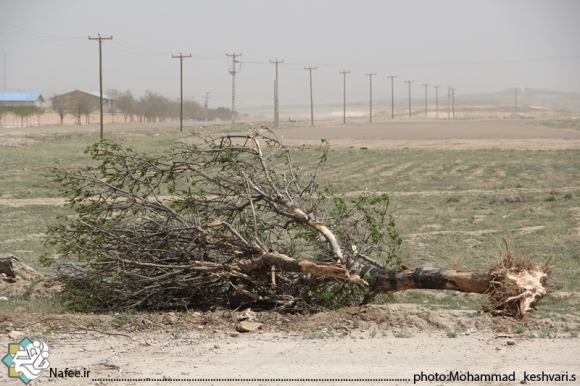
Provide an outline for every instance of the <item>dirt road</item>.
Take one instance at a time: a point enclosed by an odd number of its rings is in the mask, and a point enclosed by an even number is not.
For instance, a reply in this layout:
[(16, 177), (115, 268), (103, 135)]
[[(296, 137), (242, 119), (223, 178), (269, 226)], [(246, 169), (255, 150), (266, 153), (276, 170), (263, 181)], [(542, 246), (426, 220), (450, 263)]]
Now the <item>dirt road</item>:
[[(50, 368), (34, 384), (81, 385), (113, 384), (118, 385), (160, 385), (170, 379), (182, 385), (285, 385), (386, 384), (395, 385), (430, 384), (453, 385), (512, 385), (527, 380), (527, 384), (550, 385), (575, 385), (580, 377), (580, 340), (563, 333), (555, 333), (542, 339), (533, 339), (521, 333), (510, 332), (510, 321), (503, 325), (486, 316), (473, 316), (473, 312), (453, 311), (430, 311), (412, 306), (393, 305), (357, 308), (305, 318), (275, 318), (264, 322), (263, 330), (251, 333), (237, 333), (233, 324), (226, 321), (206, 323), (208, 318), (184, 318), (172, 325), (163, 325), (164, 316), (156, 315), (143, 319), (155, 326), (140, 332), (107, 331), (98, 333), (81, 325), (79, 318), (62, 316), (52, 324), (56, 328), (67, 325), (67, 331), (40, 335), (50, 347)], [(559, 328), (550, 321), (545, 320), (532, 323), (528, 327), (531, 334), (542, 326)], [(434, 375), (450, 377), (456, 375), (470, 377), (463, 381), (448, 380), (432, 383)], [(505, 382), (481, 382), (476, 377), (492, 376), (507, 377)], [(67, 368), (87, 377), (54, 377)], [(6, 347), (12, 340), (4, 333), (0, 340), (0, 346)], [(541, 382), (532, 382), (530, 377), (543, 374)], [(18, 380), (8, 380), (2, 375), (5, 384), (19, 384)], [(549, 381), (557, 376), (568, 381)], [(353, 328), (355, 319), (361, 324)], [(152, 381), (137, 381), (148, 378)]]

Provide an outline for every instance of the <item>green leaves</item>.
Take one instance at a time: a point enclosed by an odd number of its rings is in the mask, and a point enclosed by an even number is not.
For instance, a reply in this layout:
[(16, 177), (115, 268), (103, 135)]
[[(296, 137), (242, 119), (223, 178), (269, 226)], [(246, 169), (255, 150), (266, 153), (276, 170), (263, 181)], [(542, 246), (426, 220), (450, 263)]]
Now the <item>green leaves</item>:
[(366, 292), (360, 285), (326, 278), (297, 278), (295, 274), (277, 271), (277, 287), (270, 286), (271, 270), (262, 268), (236, 276), (228, 264), (255, 259), (265, 251), (274, 251), (294, 258), (332, 265), (337, 261), (333, 241), (314, 227), (325, 226), (333, 233), (343, 253), (356, 260), (359, 253), (389, 265), (398, 262), (397, 252), (402, 241), (395, 228), (394, 218), (389, 212), (389, 195), (364, 192), (356, 196), (334, 195), (327, 187), (319, 188), (316, 176), (328, 156), (328, 141), (324, 139), (320, 157), (309, 173), (304, 175), (292, 161), (290, 151), (273, 137), (265, 137), (255, 130), (251, 135), (233, 135), (201, 139), (201, 144), (181, 144), (160, 156), (144, 155), (105, 138), (85, 150), (99, 165), (72, 170), (61, 168), (54, 170), (54, 179), (60, 183), (62, 195), (75, 210), (75, 216), (59, 218), (49, 229), (49, 242), (56, 245), (60, 254), (83, 264), (88, 272), (83, 278), (70, 277), (64, 280), (66, 301), (77, 310), (101, 310), (135, 308), (205, 308), (217, 305), (236, 307), (254, 299), (249, 292), (278, 306), (294, 297), (297, 309), (318, 310), (356, 304)]

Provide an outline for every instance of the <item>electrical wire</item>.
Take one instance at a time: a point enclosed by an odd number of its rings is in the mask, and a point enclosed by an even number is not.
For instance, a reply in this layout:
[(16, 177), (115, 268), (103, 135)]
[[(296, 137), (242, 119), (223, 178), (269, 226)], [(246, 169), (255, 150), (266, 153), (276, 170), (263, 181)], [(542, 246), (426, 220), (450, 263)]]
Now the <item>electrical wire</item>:
[(42, 40), (46, 41), (55, 40), (66, 40), (81, 39), (85, 36), (67, 36), (55, 34), (41, 32), (17, 26), (13, 24), (0, 20), (0, 27), (13, 33), (24, 35), (25, 36), (12, 35), (5, 32), (1, 32), (6, 35), (18, 38), (30, 40)]

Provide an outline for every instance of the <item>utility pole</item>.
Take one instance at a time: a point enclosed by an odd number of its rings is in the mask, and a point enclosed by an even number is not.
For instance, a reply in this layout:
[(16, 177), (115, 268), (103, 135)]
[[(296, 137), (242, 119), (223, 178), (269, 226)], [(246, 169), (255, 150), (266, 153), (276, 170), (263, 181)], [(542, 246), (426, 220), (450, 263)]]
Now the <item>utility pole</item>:
[(365, 74), (365, 75), (370, 77), (370, 121), (372, 124), (372, 76), (377, 74), (375, 73), (368, 73), (370, 74)]
[(204, 98), (205, 100), (204, 109), (205, 107), (205, 120), (207, 123), (208, 119), (208, 101), (210, 98), (209, 96), (210, 92), (206, 92), (206, 94)]
[(452, 107), (452, 118), (455, 119), (454, 101), (455, 88), (451, 88)]
[(394, 119), (394, 92), (393, 79), (397, 77), (398, 76), (389, 76), (387, 77), (391, 79), (391, 89), (392, 111), (392, 119)]
[(516, 120), (518, 118), (517, 113), (517, 88), (515, 88), (514, 92), (515, 90), (515, 116)]
[(99, 43), (99, 69), (100, 91), (100, 138), (103, 138), (103, 96), (102, 73), (102, 40), (112, 40), (113, 36), (107, 37), (109, 38), (101, 37), (99, 33), (97, 38), (88, 37), (89, 40), (97, 40)]
[(346, 74), (350, 73), (350, 71), (339, 71), (340, 74), (343, 74), (343, 123), (346, 123)]
[(404, 82), (409, 84), (409, 119), (411, 119), (411, 83), (415, 82), (413, 81), (406, 81)]
[(229, 74), (232, 74), (232, 125), (232, 129), (236, 128), (235, 127), (236, 112), (235, 109), (235, 80), (236, 68), (236, 64), (240, 62), (236, 60), (237, 55), (238, 56), (242, 56), (242, 54), (236, 54), (235, 51), (232, 55), (228, 54), (225, 55), (227, 56), (231, 56), (232, 58), (232, 69)]
[(318, 68), (316, 67), (305, 67), (305, 70), (309, 70), (310, 74), (310, 86), (311, 112), (311, 126), (313, 126), (313, 101), (312, 82), (312, 70), (314, 70)]
[(284, 60), (278, 61), (277, 57), (275, 61), (270, 61), (270, 63), (275, 63), (276, 67), (276, 71), (275, 90), (274, 100), (275, 104), (275, 112), (274, 123), (277, 128), (279, 125), (279, 98), (278, 100), (279, 95), (278, 91), (279, 91), (278, 69), (278, 64), (284, 62)]
[(186, 58), (191, 57), (191, 53), (190, 55), (182, 55), (180, 52), (180, 55), (172, 55), (172, 58), (176, 58), (180, 59), (180, 132), (184, 131), (183, 130), (183, 59)]
[(6, 105), (6, 68), (7, 64), (6, 57), (7, 52), (5, 49), (4, 54), (4, 108)]
[(451, 119), (450, 115), (449, 117), (451, 106), (451, 87), (447, 87), (447, 119)]
[(438, 85), (434, 85), (436, 86), (432, 86), (436, 89), (436, 119), (438, 119), (438, 89), (440, 86)]
[(425, 86), (425, 119), (427, 119), (427, 100), (428, 102), (427, 95), (427, 87), (431, 84), (422, 84), (422, 86)]

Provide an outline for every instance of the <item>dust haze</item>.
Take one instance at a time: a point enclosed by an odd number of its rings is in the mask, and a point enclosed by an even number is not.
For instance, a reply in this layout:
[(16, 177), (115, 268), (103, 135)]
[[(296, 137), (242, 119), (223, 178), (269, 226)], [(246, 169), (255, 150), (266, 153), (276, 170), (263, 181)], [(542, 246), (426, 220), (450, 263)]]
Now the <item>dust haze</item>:
[[(305, 67), (316, 66), (313, 76), (314, 99), (316, 104), (341, 104), (343, 89), (342, 71), (351, 71), (346, 78), (346, 103), (366, 102), (369, 97), (369, 83), (365, 73), (374, 73), (373, 97), (378, 108), (387, 105), (391, 97), (390, 76), (395, 74), (394, 99), (408, 98), (407, 80), (413, 80), (412, 97), (418, 104), (424, 96), (423, 84), (440, 85), (443, 96), (448, 86), (456, 88), (456, 96), (499, 92), (517, 87), (580, 93), (580, 76), (577, 70), (580, 58), (580, 50), (576, 41), (580, 28), (576, 17), (580, 12), (580, 3), (573, 1), (444, 1), (296, 1), (285, 3), (252, 0), (240, 2), (180, 1), (104, 1), (94, 2), (5, 0), (0, 5), (0, 53), (3, 57), (3, 91), (41, 92), (46, 98), (75, 90), (98, 91), (98, 42), (88, 40), (89, 36), (113, 36), (113, 40), (103, 42), (103, 65), (104, 89), (130, 90), (137, 98), (149, 89), (176, 101), (179, 96), (179, 63), (172, 55), (193, 55), (184, 60), (184, 97), (202, 103), (206, 92), (210, 92), (210, 107), (231, 107), (231, 60), (226, 54), (241, 53), (240, 71), (236, 77), (236, 104), (241, 111), (262, 106), (266, 114), (273, 114), (266, 109), (273, 104), (275, 66), (269, 61), (284, 60), (279, 67), (280, 116), (289, 116), (294, 107), (309, 105), (309, 77)], [(433, 99), (435, 90), (429, 86), (429, 97)]]

